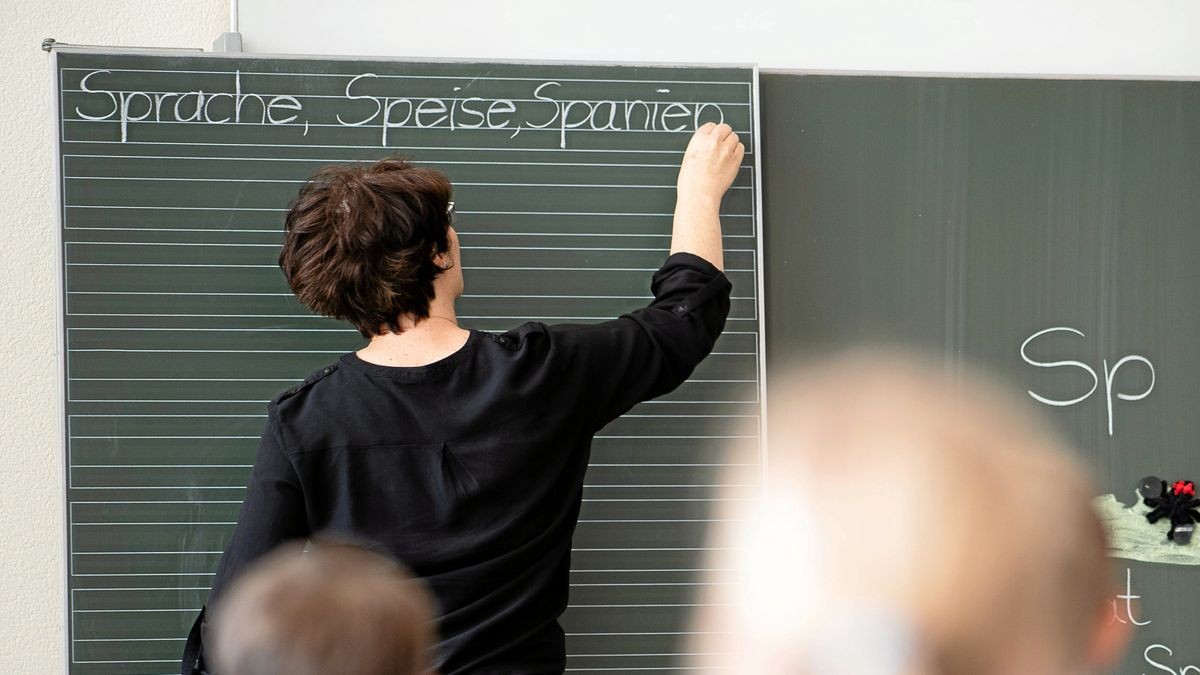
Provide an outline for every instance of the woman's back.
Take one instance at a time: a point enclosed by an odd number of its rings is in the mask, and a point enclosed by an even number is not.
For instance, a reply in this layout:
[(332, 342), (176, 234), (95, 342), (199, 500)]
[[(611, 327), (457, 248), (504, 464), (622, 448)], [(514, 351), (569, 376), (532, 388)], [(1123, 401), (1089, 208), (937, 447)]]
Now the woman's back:
[(239, 526), (217, 573), (214, 598), (242, 564), (261, 555), (263, 544), (318, 534), (371, 542), (406, 565), (429, 584), (439, 603), (441, 643), (439, 665), (443, 673), (474, 672), (478, 662), (497, 672), (563, 672), (564, 637), (556, 619), (566, 609), (571, 538), (581, 505), (583, 479), (594, 432), (634, 404), (677, 387), (712, 348), (728, 311), (728, 281), (715, 268), (692, 255), (673, 256), (658, 275), (657, 298), (650, 306), (618, 320), (588, 326), (527, 324), (502, 336), (473, 331), (460, 350), (427, 366), (383, 367), (349, 353), (274, 400)]

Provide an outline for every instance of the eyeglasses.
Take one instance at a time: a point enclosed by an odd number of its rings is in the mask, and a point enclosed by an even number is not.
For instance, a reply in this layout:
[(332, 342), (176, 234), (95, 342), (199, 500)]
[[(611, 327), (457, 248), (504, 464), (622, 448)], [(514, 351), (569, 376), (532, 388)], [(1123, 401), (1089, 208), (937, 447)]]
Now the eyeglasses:
[(447, 206), (446, 213), (447, 217), (451, 224), (453, 224), (456, 212), (455, 207), (455, 201), (449, 201)]

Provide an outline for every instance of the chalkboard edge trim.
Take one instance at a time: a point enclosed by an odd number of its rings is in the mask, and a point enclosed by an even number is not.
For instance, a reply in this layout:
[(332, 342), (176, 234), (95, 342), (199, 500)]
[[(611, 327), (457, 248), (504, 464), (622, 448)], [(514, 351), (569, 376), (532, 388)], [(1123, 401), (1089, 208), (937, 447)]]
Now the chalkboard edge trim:
[(608, 61), (574, 60), (455, 58), (410, 56), (327, 55), (323, 54), (289, 54), (246, 52), (218, 52), (186, 48), (72, 45), (56, 43), (51, 54), (85, 54), (176, 57), (187, 56), (200, 58), (269, 60), (273, 59), (323, 61), (356, 61), (368, 63), (405, 63), (515, 65), (548, 66), (593, 66), (627, 68), (710, 69), (744, 70), (750, 72), (751, 79), (744, 84), (752, 84), (757, 81), (759, 70), (757, 64), (752, 62), (694, 62)]
[(942, 79), (980, 79), (1027, 80), (1102, 81), (1134, 81), (1200, 82), (1200, 75), (1107, 74), (1034, 73), (937, 71), (904, 71), (806, 68), (756, 68), (756, 77), (763, 75), (804, 76), (869, 77), (921, 78)]

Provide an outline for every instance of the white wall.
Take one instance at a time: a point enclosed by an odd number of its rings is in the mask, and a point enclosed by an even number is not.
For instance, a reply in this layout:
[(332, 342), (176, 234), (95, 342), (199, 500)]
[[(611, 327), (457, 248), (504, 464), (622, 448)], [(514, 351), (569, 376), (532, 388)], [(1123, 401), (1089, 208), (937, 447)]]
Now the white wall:
[(247, 50), (260, 52), (497, 59), (756, 63), (767, 69), (943, 72), (989, 74), (1200, 77), (1200, 0), (709, 0), (593, 0), (455, 1), (366, 0), (350, 3), (321, 0), (239, 0), (240, 27)]
[(49, 56), (39, 48), (45, 36), (72, 43), (177, 47), (207, 47), (228, 25), (229, 0), (2, 0), (0, 29), (0, 197), (0, 304), (3, 383), (0, 392), (0, 672), (24, 675), (63, 672), (65, 661), (64, 505), (57, 360), (55, 236), (53, 193)]

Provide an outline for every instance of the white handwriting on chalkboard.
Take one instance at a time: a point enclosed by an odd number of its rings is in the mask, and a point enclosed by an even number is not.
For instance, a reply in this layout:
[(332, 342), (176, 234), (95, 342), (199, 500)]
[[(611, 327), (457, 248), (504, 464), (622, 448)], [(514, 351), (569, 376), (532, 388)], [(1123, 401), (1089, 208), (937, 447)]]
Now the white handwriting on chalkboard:
[[(1126, 587), (1125, 592), (1117, 595), (1114, 599), (1110, 600), (1115, 620), (1124, 624), (1132, 624), (1136, 626), (1143, 626), (1148, 625), (1153, 622), (1148, 619), (1140, 622), (1135, 615), (1134, 601), (1139, 600), (1142, 596), (1133, 594), (1132, 588), (1131, 569), (1126, 567)], [(1123, 614), (1119, 604), (1123, 604)]]
[(1174, 651), (1165, 645), (1161, 644), (1153, 644), (1146, 647), (1143, 653), (1143, 657), (1147, 664), (1153, 667), (1156, 671), (1168, 673), (1175, 675), (1200, 675), (1200, 666), (1192, 665), (1184, 665), (1178, 670), (1157, 661), (1150, 654), (1161, 651), (1166, 653), (1166, 656), (1174, 656)]
[[(81, 92), (107, 97), (112, 106), (103, 114), (89, 114), (76, 106), (75, 111), (79, 118), (92, 121), (115, 119), (119, 121), (121, 142), (128, 141), (128, 123), (145, 121), (164, 122), (198, 122), (210, 124), (243, 123), (243, 115), (247, 121), (253, 120), (252, 114), (256, 109), (259, 114), (257, 124), (284, 125), (292, 123), (297, 117), (302, 107), (299, 100), (289, 95), (262, 95), (242, 92), (240, 70), (234, 73), (233, 92), (206, 92), (202, 90), (179, 92), (151, 92), (111, 89), (91, 89), (90, 79), (101, 74), (111, 74), (106, 70), (91, 71), (80, 80)], [(222, 99), (226, 100), (215, 113), (212, 105)]]
[[(1149, 625), (1152, 621), (1148, 618), (1143, 621), (1139, 621), (1135, 613), (1135, 601), (1141, 599), (1141, 596), (1133, 593), (1132, 584), (1132, 573), (1130, 568), (1126, 568), (1126, 587), (1124, 592), (1117, 595), (1110, 603), (1113, 609), (1113, 620), (1138, 627)], [(1147, 646), (1143, 649), (1142, 654), (1145, 663), (1157, 672), (1175, 675), (1200, 675), (1200, 666), (1192, 665), (1184, 665), (1177, 670), (1157, 659), (1174, 656), (1175, 652), (1165, 644), (1155, 643)]]
[[(1087, 364), (1077, 360), (1037, 361), (1028, 355), (1027, 348), (1036, 339), (1044, 335), (1057, 332), (1068, 332), (1085, 338), (1084, 332), (1068, 327), (1053, 327), (1036, 332), (1024, 341), (1019, 349), (1021, 358), (1027, 363), (1037, 368), (1077, 368), (1087, 372), (1093, 381), (1091, 388), (1085, 393), (1077, 397), (1065, 400), (1053, 399), (1028, 390), (1030, 396), (1041, 403), (1052, 406), (1070, 406), (1083, 402), (1095, 392), (1099, 384), (1099, 378), (1095, 370)], [(1128, 355), (1119, 359), (1110, 368), (1107, 359), (1102, 359), (1106, 397), (1108, 432), (1111, 437), (1114, 432), (1114, 395), (1113, 386), (1117, 373), (1122, 366), (1131, 363), (1142, 363), (1149, 369), (1150, 381), (1145, 390), (1137, 394), (1115, 393), (1116, 398), (1125, 401), (1137, 401), (1146, 398), (1154, 388), (1156, 380), (1155, 368), (1148, 358), (1138, 355)]]
[(378, 79), (373, 72), (352, 77), (346, 85), (344, 95), (347, 100), (364, 102), (362, 115), (357, 118), (336, 114), (337, 122), (344, 126), (379, 126), (381, 146), (387, 146), (389, 131), (397, 128), (468, 129), (512, 129), (511, 138), (525, 129), (552, 129), (559, 133), (559, 148), (566, 148), (568, 132), (585, 128), (592, 131), (659, 131), (678, 132), (694, 130), (707, 121), (724, 122), (724, 112), (715, 103), (649, 102), (641, 100), (587, 100), (560, 98), (553, 96), (563, 85), (555, 81), (543, 82), (534, 89), (529, 107), (537, 107), (536, 119), (525, 119), (526, 112), (514, 99), (469, 97), (416, 98), (407, 96), (381, 96), (359, 92), (360, 82)]
[[(129, 142), (130, 124), (147, 123), (242, 124), (302, 127), (306, 137), (311, 126), (377, 128), (379, 145), (386, 148), (397, 129), (461, 130), (466, 129), (505, 130), (511, 139), (526, 130), (555, 132), (559, 148), (567, 148), (569, 135), (579, 132), (690, 132), (708, 122), (725, 122), (726, 116), (720, 104), (708, 102), (662, 101), (634, 99), (594, 100), (562, 95), (565, 85), (557, 81), (544, 81), (530, 89), (528, 98), (490, 98), (460, 95), (466, 85), (449, 87), (447, 95), (411, 96), (395, 88), (412, 84), (403, 78), (385, 78), (371, 72), (348, 77), (341, 97), (317, 97), (335, 99), (333, 111), (323, 104), (307, 110), (302, 100), (305, 95), (263, 94), (243, 91), (242, 71), (231, 72), (232, 80), (220, 91), (148, 91), (121, 88), (111, 83), (120, 76), (109, 70), (93, 70), (82, 77), (79, 88), (85, 99), (73, 109), (78, 120), (117, 122), (121, 142)], [(325, 124), (308, 118), (315, 113), (325, 114)], [(671, 93), (669, 89), (656, 88), (655, 94)]]

